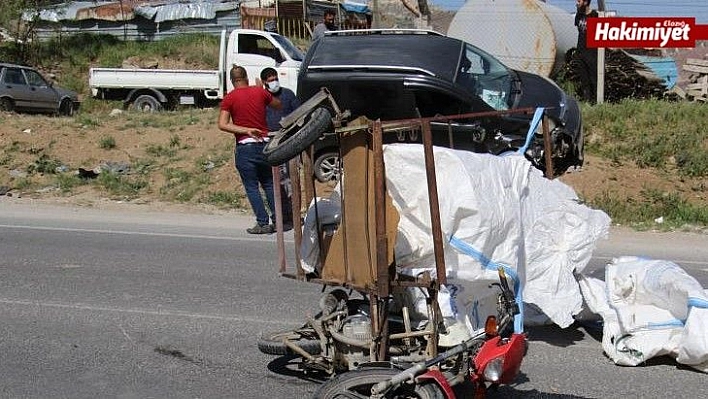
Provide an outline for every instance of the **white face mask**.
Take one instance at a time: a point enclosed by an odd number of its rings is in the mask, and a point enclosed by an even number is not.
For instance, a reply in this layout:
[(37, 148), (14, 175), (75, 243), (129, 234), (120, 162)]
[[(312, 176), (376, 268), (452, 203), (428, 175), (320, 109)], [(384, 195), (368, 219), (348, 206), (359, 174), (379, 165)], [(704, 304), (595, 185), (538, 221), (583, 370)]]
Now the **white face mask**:
[(267, 82), (267, 89), (272, 93), (276, 93), (280, 88), (280, 86), (279, 81), (275, 80), (276, 81)]

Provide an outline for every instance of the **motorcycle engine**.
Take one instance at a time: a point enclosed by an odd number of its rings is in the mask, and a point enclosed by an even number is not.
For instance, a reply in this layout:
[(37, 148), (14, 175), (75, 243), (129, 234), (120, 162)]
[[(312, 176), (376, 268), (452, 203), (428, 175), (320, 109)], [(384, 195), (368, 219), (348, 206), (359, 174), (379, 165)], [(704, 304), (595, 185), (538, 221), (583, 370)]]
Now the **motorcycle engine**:
[(346, 318), (342, 324), (341, 333), (344, 339), (340, 341), (336, 340), (337, 352), (342, 355), (343, 359), (338, 359), (343, 363), (347, 363), (349, 371), (355, 369), (362, 363), (369, 361), (370, 345), (372, 337), (371, 334), (371, 320), (366, 314), (356, 314)]

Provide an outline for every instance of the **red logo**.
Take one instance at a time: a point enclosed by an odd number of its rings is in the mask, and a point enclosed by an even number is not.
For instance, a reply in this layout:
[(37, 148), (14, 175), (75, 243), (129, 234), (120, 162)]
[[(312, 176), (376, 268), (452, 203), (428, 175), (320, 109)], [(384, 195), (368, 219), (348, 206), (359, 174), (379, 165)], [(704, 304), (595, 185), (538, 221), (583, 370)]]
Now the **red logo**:
[(665, 17), (658, 18), (650, 17), (611, 17), (607, 18), (587, 18), (587, 46), (593, 48), (603, 47), (622, 48), (664, 48), (695, 47), (695, 41), (708, 39), (708, 25), (696, 25), (694, 17)]

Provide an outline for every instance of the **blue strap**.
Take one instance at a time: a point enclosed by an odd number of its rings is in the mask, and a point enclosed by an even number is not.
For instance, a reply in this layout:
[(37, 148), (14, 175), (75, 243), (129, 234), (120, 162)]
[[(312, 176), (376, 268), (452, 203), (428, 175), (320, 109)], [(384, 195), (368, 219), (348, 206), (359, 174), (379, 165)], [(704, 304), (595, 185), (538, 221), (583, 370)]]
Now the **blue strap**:
[(649, 322), (646, 327), (650, 329), (662, 329), (669, 328), (682, 327), (684, 326), (684, 322), (678, 319), (673, 319), (662, 322)]
[(520, 154), (524, 154), (528, 148), (533, 138), (534, 133), (536, 130), (544, 112), (544, 107), (538, 107), (536, 109), (528, 131), (526, 136), (526, 140), (523, 146), (516, 151)]
[(692, 307), (708, 309), (708, 300), (702, 299), (701, 298), (689, 297), (688, 300), (688, 305), (689, 309)]
[(517, 272), (509, 266), (507, 265), (495, 262), (469, 244), (454, 236), (452, 236), (449, 243), (456, 249), (462, 253), (476, 259), (486, 270), (497, 271), (499, 267), (503, 268), (506, 274), (513, 282), (516, 303), (519, 307), (520, 313), (514, 317), (514, 330), (517, 334), (523, 332), (523, 305), (522, 286)]

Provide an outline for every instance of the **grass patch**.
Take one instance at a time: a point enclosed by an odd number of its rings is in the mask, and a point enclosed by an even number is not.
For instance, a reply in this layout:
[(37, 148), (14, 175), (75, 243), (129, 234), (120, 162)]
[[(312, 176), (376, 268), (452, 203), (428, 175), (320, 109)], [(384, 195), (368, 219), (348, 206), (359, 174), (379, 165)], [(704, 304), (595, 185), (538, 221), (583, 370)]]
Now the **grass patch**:
[(98, 117), (94, 115), (81, 114), (75, 118), (76, 123), (82, 128), (98, 127), (102, 125), (101, 121)]
[(152, 42), (118, 42), (108, 48), (101, 48), (96, 53), (96, 57), (101, 59), (101, 67), (121, 67), (123, 61), (130, 57), (136, 57), (148, 60), (158, 60), (162, 58), (173, 59), (180, 59), (188, 64), (211, 69), (217, 69), (219, 62), (219, 53), (218, 55), (220, 37), (215, 35), (199, 34), (188, 34), (176, 35)]
[(181, 143), (181, 140), (179, 136), (178, 135), (174, 135), (170, 137), (169, 144), (168, 144), (170, 148), (179, 148)]
[(43, 154), (27, 167), (27, 173), (32, 174), (38, 173), (39, 174), (53, 174), (57, 173), (57, 168), (62, 167), (62, 162), (56, 159), (51, 159), (47, 154)]
[(0, 155), (0, 166), (10, 166), (14, 158), (13, 155), (6, 153), (4, 153)]
[(166, 147), (162, 145), (155, 144), (151, 144), (146, 147), (146, 154), (156, 157), (166, 157), (171, 158), (175, 156), (177, 152), (176, 149), (168, 146)]
[(78, 176), (73, 174), (62, 173), (56, 175), (56, 184), (62, 193), (71, 193), (75, 187), (85, 185), (87, 184), (87, 181), (82, 179)]
[(78, 118), (84, 117), (88, 114), (91, 115), (95, 115), (106, 114), (107, 117), (110, 114), (112, 110), (116, 109), (123, 110), (123, 101), (112, 101), (99, 99), (88, 96), (85, 96), (82, 100), (80, 111)]
[(102, 149), (110, 150), (111, 149), (115, 149), (116, 147), (116, 142), (114, 137), (112, 136), (102, 136), (99, 142), (99, 147)]
[(19, 191), (26, 190), (32, 188), (36, 186), (35, 182), (29, 177), (20, 177), (22, 178), (17, 178), (14, 182), (13, 186), (15, 190), (21, 190)]
[(137, 177), (133, 175), (121, 175), (113, 173), (101, 173), (95, 181), (98, 186), (106, 190), (112, 196), (132, 199), (138, 197), (147, 186), (148, 188), (148, 182), (139, 176)]
[(650, 228), (675, 229), (687, 225), (708, 226), (708, 208), (694, 205), (675, 193), (668, 193), (653, 189), (644, 189), (640, 198), (623, 198), (616, 193), (606, 192), (588, 202), (590, 206), (604, 210), (612, 218), (614, 223), (631, 226), (636, 228), (645, 229)]
[(586, 131), (587, 152), (609, 158), (618, 165), (630, 160), (641, 167), (649, 167), (664, 170), (676, 169), (681, 176), (692, 177), (708, 177), (708, 107), (700, 103), (680, 102), (673, 103), (654, 99), (656, 100), (626, 100), (618, 104), (603, 104), (592, 106), (585, 104), (582, 109)]
[(159, 168), (158, 164), (154, 159), (150, 158), (142, 158), (144, 159), (139, 159), (133, 163), (132, 168), (133, 171), (138, 174), (144, 176), (148, 175)]
[(195, 161), (195, 167), (196, 167), (202, 170), (207, 171), (220, 167), (228, 163), (231, 163), (233, 158), (233, 150), (229, 147), (228, 149), (224, 150), (215, 149), (208, 154), (198, 157)]
[(218, 191), (214, 192), (209, 192), (203, 197), (202, 201), (209, 204), (218, 206), (222, 207), (235, 208), (240, 208), (243, 206), (245, 199), (245, 195), (237, 192), (229, 191)]
[(200, 173), (196, 174), (182, 169), (172, 168), (165, 168), (163, 173), (167, 183), (160, 189), (160, 193), (163, 198), (170, 200), (175, 200), (179, 202), (189, 202), (198, 194), (204, 191), (210, 182), (210, 178), (208, 174)]

